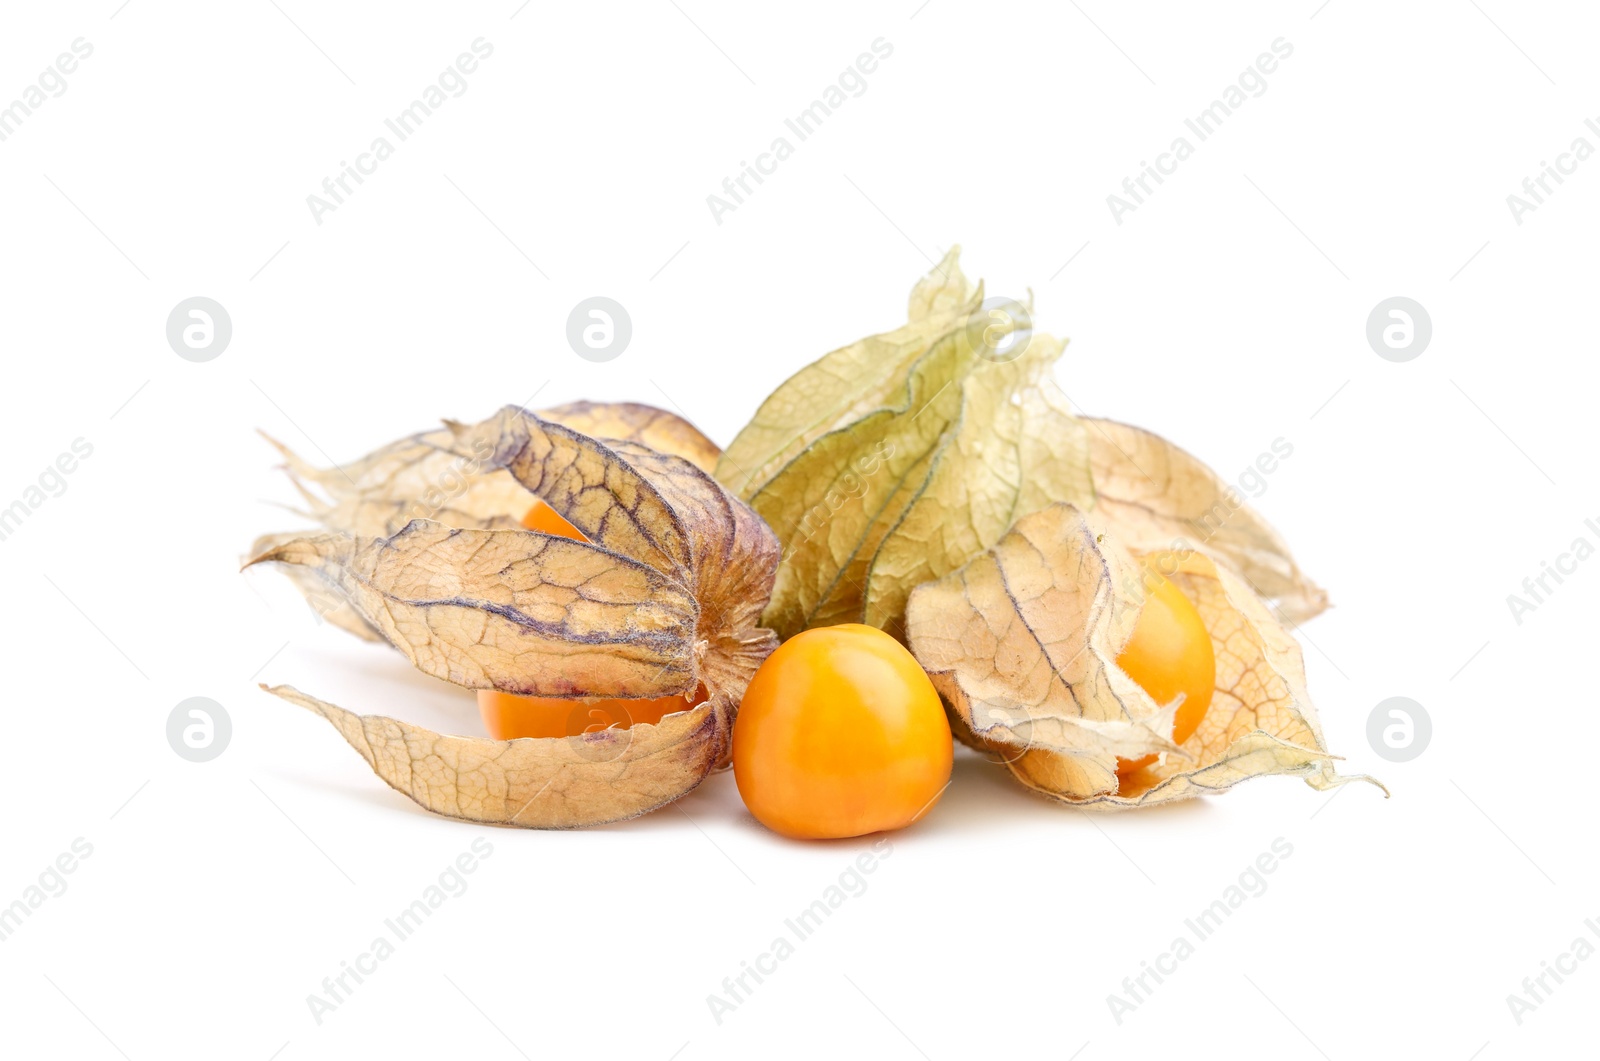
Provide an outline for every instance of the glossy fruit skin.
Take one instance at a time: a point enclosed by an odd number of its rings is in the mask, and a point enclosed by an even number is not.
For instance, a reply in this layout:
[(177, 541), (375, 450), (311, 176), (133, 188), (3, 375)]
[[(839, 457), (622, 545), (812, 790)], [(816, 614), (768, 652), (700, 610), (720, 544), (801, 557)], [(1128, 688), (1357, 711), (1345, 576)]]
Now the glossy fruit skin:
[[(1197, 610), (1175, 584), (1147, 566), (1144, 572), (1146, 595), (1132, 635), (1117, 658), (1117, 664), (1159, 704), (1168, 704), (1181, 693), (1185, 697), (1175, 716), (1172, 741), (1181, 745), (1195, 732), (1208, 710), (1215, 687), (1215, 658), (1211, 639)], [(1153, 755), (1134, 760), (1118, 760), (1117, 773), (1122, 777), (1157, 761)]]
[(520, 696), (495, 690), (479, 690), (477, 697), (481, 715), (489, 736), (497, 741), (526, 737), (566, 737), (611, 728), (628, 728), (635, 724), (656, 723), (668, 714), (689, 709), (705, 699), (703, 686), (693, 700), (677, 695), (648, 699), (601, 698), (586, 700)]
[(769, 829), (789, 837), (807, 839), (843, 838), (903, 828), (929, 811), (949, 782), (954, 752), (950, 728), (938, 694), (914, 657), (890, 635), (868, 625), (846, 624), (807, 630), (787, 640), (759, 667), (746, 692), (733, 729), (733, 765), (737, 786), (750, 812)]
[(542, 499), (537, 499), (521, 520), (524, 527), (530, 530), (587, 542), (588, 538)]
[[(573, 699), (520, 696), (495, 690), (479, 690), (477, 697), (481, 715), (489, 737), (499, 740), (574, 736), (607, 728), (628, 728), (635, 724), (659, 722), (666, 714), (689, 709), (707, 698), (702, 686), (691, 699), (678, 695), (647, 699)], [(588, 540), (580, 531), (541, 499), (537, 499), (521, 521), (527, 529), (580, 541)]]

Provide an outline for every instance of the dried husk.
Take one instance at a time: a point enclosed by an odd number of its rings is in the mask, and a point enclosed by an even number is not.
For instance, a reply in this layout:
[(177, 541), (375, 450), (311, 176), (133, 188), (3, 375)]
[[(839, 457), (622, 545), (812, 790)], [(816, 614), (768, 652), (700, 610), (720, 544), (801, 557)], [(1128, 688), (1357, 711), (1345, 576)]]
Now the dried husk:
[(386, 783), (430, 811), (462, 820), (548, 829), (584, 827), (633, 817), (676, 800), (698, 785), (717, 763), (729, 740), (727, 712), (709, 702), (650, 725), (605, 730), (579, 737), (495, 741), (482, 738), (444, 735), (382, 715), (359, 715), (286, 686), (262, 688), (326, 718)]
[(564, 425), (589, 436), (605, 440), (635, 442), (663, 454), (681, 457), (708, 474), (713, 472), (721, 454), (720, 448), (684, 418), (662, 409), (640, 403), (623, 402), (615, 403), (577, 401), (541, 410), (537, 413), (543, 419)]
[[(448, 421), (443, 427), (401, 438), (354, 462), (325, 470), (309, 463), (277, 441), (269, 439), (284, 457), (284, 468), (306, 506), (298, 512), (328, 529), (369, 536), (391, 535), (414, 519), (432, 519), (453, 527), (487, 529), (517, 529), (528, 504), (528, 490), (507, 471), (492, 462), (487, 440), (476, 435), (478, 449), (462, 440), (467, 426)], [(533, 415), (601, 440), (634, 442), (686, 460), (707, 472), (715, 466), (719, 450), (689, 422), (670, 412), (639, 403), (601, 403), (580, 401), (541, 410)]]
[[(604, 441), (510, 406), (487, 421), (403, 440), (340, 472), (317, 472), (315, 481), (333, 494), (324, 521), (352, 520), (350, 526), (303, 536), (273, 535), (250, 563), (274, 562), (343, 604), (352, 620), (395, 646), (424, 672), (464, 687), (584, 701), (600, 697), (646, 698), (706, 691), (706, 701), (659, 722), (571, 737), (504, 741), (442, 735), (385, 716), (359, 716), (285, 686), (270, 690), (327, 718), (386, 781), (428, 809), (454, 817), (543, 828), (590, 825), (632, 817), (678, 798), (727, 758), (732, 719), (749, 678), (777, 641), (758, 621), (771, 589), (780, 550), (767, 526), (692, 461), (631, 440)], [(474, 462), (471, 479), (447, 507), (465, 526), (418, 518), (389, 529), (435, 475), (464, 458)], [(634, 419), (567, 407), (569, 419), (610, 429), (640, 423), (639, 438), (694, 443), (670, 419)], [(537, 496), (589, 538), (583, 542), (521, 529), (515, 522)]]
[(716, 473), (772, 525), (784, 544), (784, 560), (765, 621), (786, 636), (812, 626), (861, 621), (902, 636), (905, 599), (917, 583), (945, 574), (997, 540), (1018, 515), (1054, 500), (1092, 501), (1087, 432), (1068, 411), (1064, 399), (1041, 386), (1065, 344), (1045, 334), (1032, 333), (1005, 357), (995, 357), (994, 342), (1017, 328), (1015, 320), (997, 327), (983, 312), (983, 288), (961, 274), (956, 247), (912, 290), (908, 325), (834, 351), (796, 374), (771, 394), (723, 455)]
[(768, 520), (784, 545), (784, 560), (766, 621), (785, 636), (811, 626), (863, 621), (903, 638), (906, 597), (919, 582), (944, 576), (995, 543), (1016, 520), (1053, 503), (1066, 502), (1091, 511), (1133, 548), (1198, 550), (1234, 568), (1290, 622), (1301, 622), (1326, 608), (1326, 594), (1301, 572), (1280, 536), (1219, 476), (1196, 458), (1148, 432), (1110, 421), (1077, 416), (1050, 375), (1066, 344), (1046, 334), (1032, 331), (1016, 356), (996, 359), (978, 335), (1009, 332), (994, 326), (984, 307), (983, 285), (966, 280), (955, 247), (912, 291), (907, 325), (831, 352), (779, 385), (723, 454), (715, 474)]
[[(954, 573), (916, 588), (908, 603), (907, 628), (911, 647), (950, 706), (957, 734), (976, 746), (989, 748), (1025, 786), (1063, 802), (1117, 808), (1147, 806), (1222, 791), (1252, 776), (1295, 775), (1321, 790), (1358, 778), (1337, 776), (1308, 693), (1300, 648), (1241, 577), (1200, 551), (1151, 553), (1127, 549), (1110, 526), (1067, 504), (1055, 504), (1021, 519), (997, 544)], [(1179, 747), (1169, 741), (1176, 704), (1157, 705), (1115, 663), (1130, 634), (1143, 597), (1138, 565), (1152, 561), (1195, 605), (1212, 637), (1217, 663), (1216, 691), (1198, 731)], [(1158, 763), (1130, 776), (1119, 789), (1116, 760), (1158, 753)]]
[(1224, 480), (1197, 458), (1151, 432), (1109, 420), (1085, 418), (1096, 494), (1094, 513), (1129, 548), (1145, 550), (1196, 550), (1231, 567), (1263, 598), (1272, 602), (1282, 617), (1298, 625), (1327, 608), (1327, 594), (1300, 570), (1282, 537)]
[[(767, 623), (786, 635), (808, 627), (854, 621), (878, 626), (905, 640), (951, 702), (958, 736), (994, 751), (1025, 784), (1064, 800), (1113, 806), (1155, 803), (1220, 789), (1256, 774), (1293, 773), (1321, 786), (1338, 783), (1307, 695), (1299, 649), (1277, 622), (1301, 622), (1326, 608), (1326, 594), (1299, 569), (1283, 540), (1229, 484), (1195, 457), (1150, 433), (1115, 422), (1077, 416), (1050, 375), (1065, 343), (1032, 331), (1016, 356), (995, 357), (982, 285), (967, 282), (954, 249), (912, 291), (908, 325), (831, 352), (778, 387), (722, 456), (716, 474), (768, 520), (785, 547)], [(1131, 630), (1144, 594), (1138, 564), (1159, 551), (1180, 557), (1171, 577), (1196, 603), (1217, 644), (1220, 685), (1204, 726), (1180, 748), (1169, 743), (1177, 704), (1158, 705), (1114, 663)], [(1159, 763), (1118, 784), (1116, 762), (1153, 754)]]

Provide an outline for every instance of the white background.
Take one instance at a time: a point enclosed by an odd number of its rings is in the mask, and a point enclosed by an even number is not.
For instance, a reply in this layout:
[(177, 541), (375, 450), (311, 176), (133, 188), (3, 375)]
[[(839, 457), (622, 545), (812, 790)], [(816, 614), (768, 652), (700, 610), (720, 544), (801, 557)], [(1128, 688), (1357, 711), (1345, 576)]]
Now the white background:
[[(81, 436), (94, 452), (0, 549), (7, 694), (0, 906), (17, 898), (80, 836), (94, 851), (0, 948), (1, 1048), (8, 1056), (297, 1058), (367, 1056), (710, 1058), (856, 1056), (1503, 1058), (1588, 1055), (1600, 961), (1589, 960), (1518, 1026), (1505, 999), (1600, 917), (1592, 827), (1597, 561), (1586, 563), (1518, 625), (1505, 600), (1600, 517), (1592, 467), (1598, 160), (1585, 163), (1519, 226), (1505, 200), (1599, 116), (1594, 12), (1574, 3), (1024, 4), (745, 5), (687, 0), (622, 5), (198, 3), (102, 3), (8, 5), (0, 41), (0, 103), (19, 93), (79, 36), (95, 51), (0, 147), (0, 292), (6, 371), (0, 508)], [(1038, 327), (1073, 337), (1058, 379), (1083, 410), (1152, 427), (1234, 477), (1281, 436), (1295, 447), (1257, 502), (1337, 605), (1302, 633), (1330, 747), (1391, 785), (1321, 795), (1293, 780), (1261, 779), (1217, 800), (1094, 818), (1032, 797), (979, 758), (962, 757), (946, 797), (832, 918), (720, 1025), (706, 1004), (870, 845), (785, 843), (746, 816), (729, 775), (644, 820), (572, 834), (481, 828), (429, 816), (381, 784), (323, 722), (254, 688), (285, 681), (347, 706), (477, 733), (471, 698), (317, 622), (275, 571), (236, 572), (256, 533), (299, 526), (259, 427), (317, 460), (345, 460), (445, 416), (475, 419), (508, 402), (630, 398), (679, 409), (725, 444), (772, 386), (827, 349), (901, 323), (909, 286), (954, 241), (995, 293), (1035, 293)], [(480, 36), (495, 50), (454, 97), (319, 226), (305, 201)], [(1280, 36), (1294, 55), (1136, 211), (1115, 222), (1105, 201)], [(468, 884), (319, 1025), (306, 1003), (480, 835), (494, 847)], [(880, 36), (894, 53), (745, 203), (716, 223), (705, 201)], [(1280, 836), (1294, 851), (1247, 904), (1119, 1025), (1106, 1002)], [(195, 294), (220, 300), (233, 319), (232, 345), (209, 364), (180, 361), (163, 335), (172, 306)], [(1393, 294), (1420, 300), (1435, 326), (1431, 346), (1409, 364), (1380, 360), (1363, 336), (1369, 310)], [(621, 359), (592, 365), (565, 345), (567, 312), (595, 293), (626, 305), (635, 335)], [(1386, 764), (1366, 742), (1368, 712), (1397, 694), (1425, 705), (1435, 736), (1414, 762)], [(173, 705), (198, 694), (226, 705), (233, 742), (209, 764), (180, 760), (164, 737)]]

